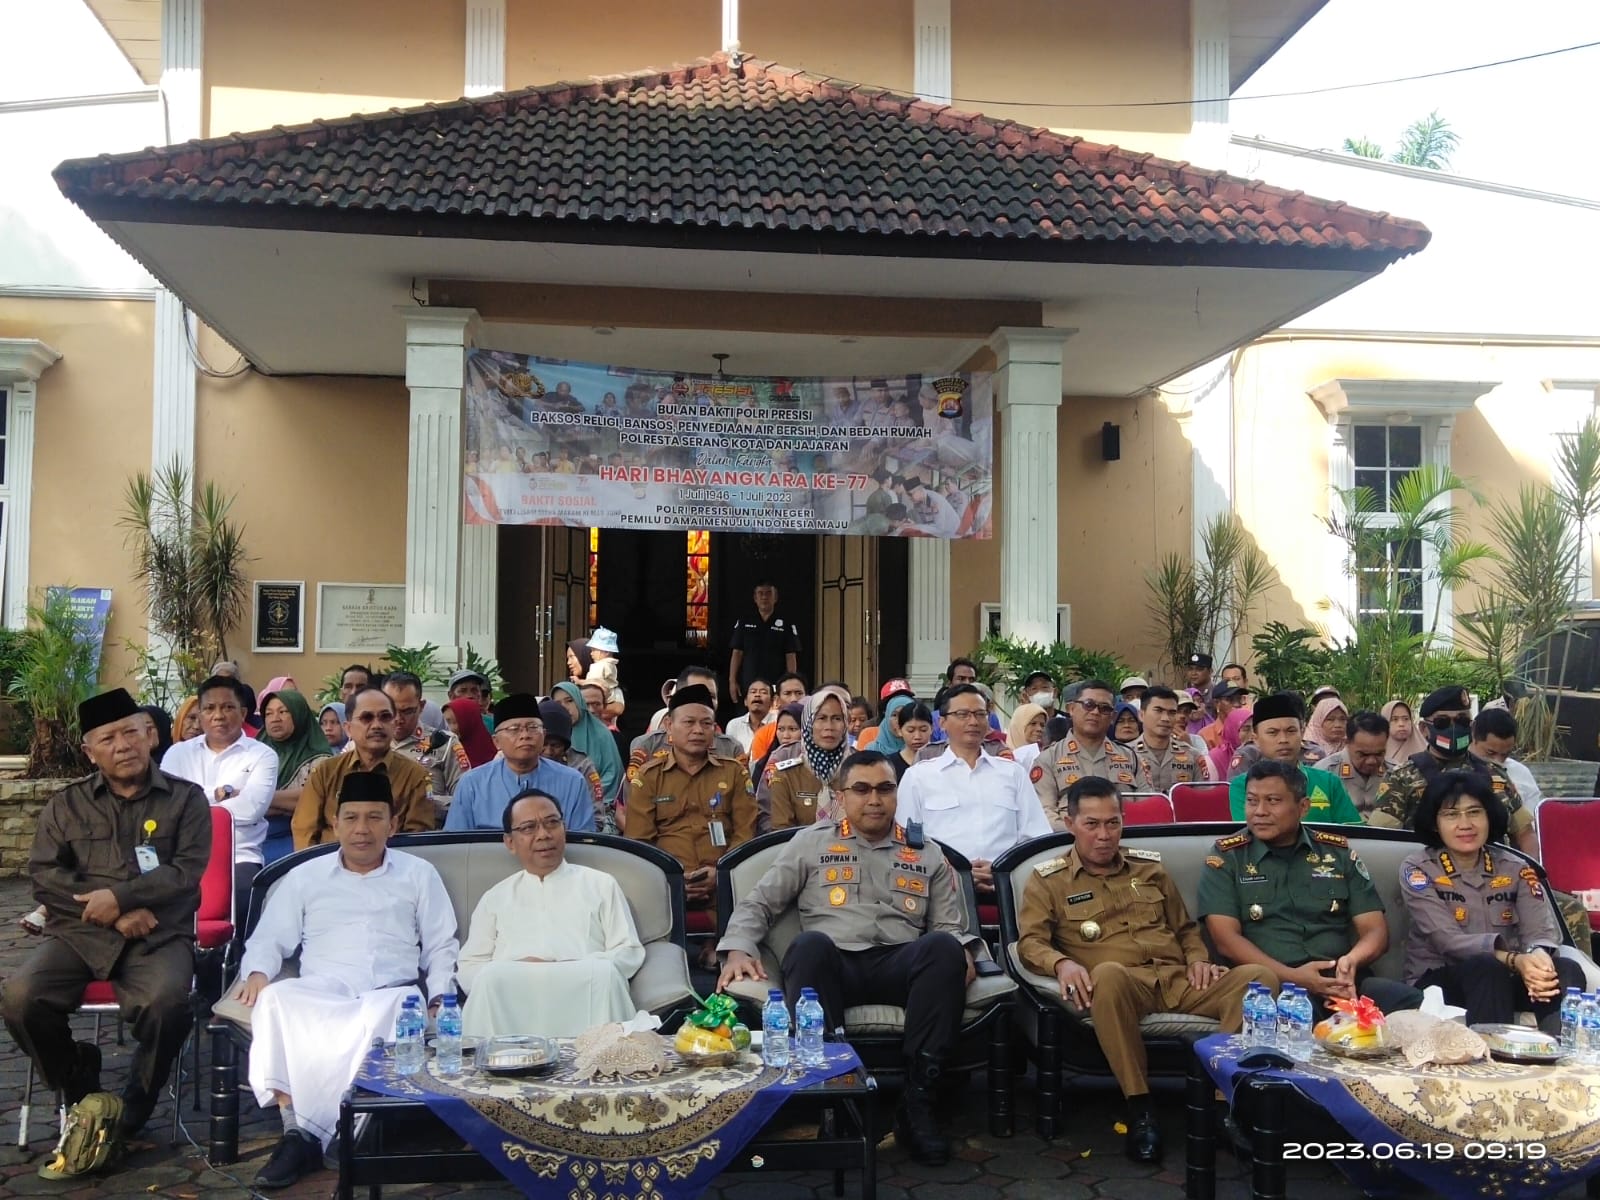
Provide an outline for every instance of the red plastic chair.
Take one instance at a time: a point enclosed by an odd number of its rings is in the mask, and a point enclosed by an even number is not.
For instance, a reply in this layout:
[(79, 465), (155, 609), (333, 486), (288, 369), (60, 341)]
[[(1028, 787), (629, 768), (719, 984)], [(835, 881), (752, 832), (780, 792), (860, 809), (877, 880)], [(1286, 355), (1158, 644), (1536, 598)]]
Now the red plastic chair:
[[(1600, 888), (1600, 842), (1595, 839), (1595, 831), (1600, 828), (1600, 798), (1546, 798), (1540, 806), (1537, 815), (1542, 859), (1551, 888), (1570, 893)], [(1600, 912), (1589, 911), (1590, 930), (1600, 932)]]
[(1174, 823), (1174, 805), (1166, 795), (1158, 793), (1143, 795), (1130, 795), (1123, 800), (1123, 821), (1125, 825), (1144, 825)]
[(1226, 821), (1232, 820), (1228, 782), (1223, 782), (1175, 783), (1169, 794), (1175, 819), (1179, 822)]

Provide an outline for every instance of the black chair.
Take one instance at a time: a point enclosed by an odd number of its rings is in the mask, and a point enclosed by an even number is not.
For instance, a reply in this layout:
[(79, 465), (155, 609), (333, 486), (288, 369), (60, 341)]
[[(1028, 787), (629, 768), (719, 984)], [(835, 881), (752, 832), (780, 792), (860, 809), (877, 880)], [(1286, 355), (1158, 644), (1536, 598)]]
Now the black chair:
[[(1011, 1048), (1011, 1013), (1017, 986), (1005, 975), (978, 976), (968, 989), (960, 1030), (944, 1066), (951, 1072), (987, 1071), (989, 1129), (993, 1136), (1010, 1137), (1014, 1130)], [(903, 1080), (904, 1009), (895, 1006), (869, 1005), (849, 1008), (845, 1015), (846, 1034), (869, 1070), (882, 1081), (896, 1083)], [(732, 851), (719, 860), (717, 894), (718, 938), (723, 935), (738, 900), (756, 886), (798, 827), (763, 834)], [(801, 930), (797, 911), (791, 906), (776, 922), (761, 945), (762, 960), (770, 981), (734, 983), (728, 990), (743, 1004), (752, 1027), (759, 1025), (759, 1011), (770, 987), (782, 987), (780, 964), (788, 945)], [(967, 932), (981, 938), (977, 902), (969, 860), (941, 843), (940, 848), (960, 879)], [(980, 944), (973, 949), (979, 959), (988, 959), (988, 948)]]

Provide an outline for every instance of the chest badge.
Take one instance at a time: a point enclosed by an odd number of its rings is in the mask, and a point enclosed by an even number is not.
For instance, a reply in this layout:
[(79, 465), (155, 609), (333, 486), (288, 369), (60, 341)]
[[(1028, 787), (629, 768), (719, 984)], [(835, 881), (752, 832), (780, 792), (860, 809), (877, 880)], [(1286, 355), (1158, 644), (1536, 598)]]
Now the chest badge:
[(1082, 923), (1079, 929), (1080, 936), (1086, 941), (1092, 942), (1097, 940), (1101, 933), (1101, 927), (1097, 922), (1090, 920)]
[(1340, 911), (1340, 903), (1338, 899), (1333, 899), (1329, 911), (1332, 914), (1338, 914)]
[(1248, 909), (1248, 916), (1253, 921), (1260, 921), (1264, 915), (1263, 907), (1259, 904), (1251, 904)]
[(835, 868), (829, 868), (824, 875), (828, 883), (836, 883), (839, 877), (839, 871)]
[(1467, 909), (1462, 906), (1457, 906), (1453, 912), (1454, 918), (1460, 923), (1464, 923), (1467, 918)]
[(915, 899), (907, 896), (902, 902), (904, 910), (909, 913), (914, 913), (917, 907), (917, 903)]
[(847, 897), (846, 891), (843, 887), (835, 886), (829, 891), (829, 902), (831, 906), (838, 907), (842, 906), (846, 903)]

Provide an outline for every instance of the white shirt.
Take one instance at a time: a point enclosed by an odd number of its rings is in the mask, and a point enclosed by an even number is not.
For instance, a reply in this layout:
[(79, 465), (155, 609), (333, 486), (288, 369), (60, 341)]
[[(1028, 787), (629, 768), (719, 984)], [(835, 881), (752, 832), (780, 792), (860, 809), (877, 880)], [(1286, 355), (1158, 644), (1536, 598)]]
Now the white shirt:
[(1013, 754), (1014, 761), (1025, 770), (1031, 766), (1043, 748), (1035, 743), (1030, 742), (1014, 749)]
[(1518, 760), (1508, 757), (1504, 764), (1506, 771), (1522, 802), (1531, 815), (1535, 815), (1544, 797), (1530, 769)]
[[(193, 782), (201, 788), (211, 805), (226, 808), (234, 815), (235, 862), (263, 863), (263, 845), (267, 835), (267, 812), (277, 787), (278, 754), (270, 747), (241, 733), (235, 742), (219, 752), (211, 750), (203, 735), (172, 744), (164, 756), (160, 768), (168, 774)], [(231, 787), (235, 794), (220, 801), (216, 792), (223, 787)]]
[(241, 979), (259, 971), (271, 981), (296, 949), (301, 950), (300, 975), (336, 979), (356, 994), (415, 981), (420, 971), (426, 975), (428, 997), (441, 996), (451, 982), (457, 958), (456, 920), (446, 889), (434, 866), (424, 860), (390, 848), (380, 866), (364, 874), (345, 869), (339, 850), (291, 869), (272, 893), (262, 917), (247, 942), (240, 968)]
[(543, 879), (523, 869), (483, 893), (471, 917), (468, 938), (461, 950), (457, 978), (470, 994), (479, 972), (491, 962), (534, 957), (555, 962), (608, 960), (626, 980), (644, 963), (645, 954), (620, 885), (609, 874), (566, 861)]
[(1051, 833), (1051, 828), (1026, 769), (1014, 761), (980, 753), (976, 767), (971, 768), (948, 747), (939, 757), (911, 765), (900, 781), (895, 821), (902, 826), (919, 820), (926, 836), (951, 846), (970, 860), (990, 861), (1021, 842)]
[[(752, 726), (749, 712), (729, 721), (725, 731), (727, 735), (737, 741), (748, 754), (752, 746), (757, 726)], [(769, 710), (761, 726), (768, 724), (775, 720), (776, 708)]]

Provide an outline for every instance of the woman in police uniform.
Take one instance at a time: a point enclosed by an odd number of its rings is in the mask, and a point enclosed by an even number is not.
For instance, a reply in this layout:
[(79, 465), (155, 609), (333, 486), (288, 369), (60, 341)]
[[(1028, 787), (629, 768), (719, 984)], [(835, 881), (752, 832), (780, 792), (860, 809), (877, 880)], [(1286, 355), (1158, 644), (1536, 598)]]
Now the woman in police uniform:
[(1445, 771), (1429, 783), (1415, 815), (1415, 830), (1428, 845), (1405, 859), (1400, 868), (1401, 889), (1410, 920), (1406, 959), (1407, 980), (1417, 987), (1440, 986), (1448, 1004), (1467, 1009), (1467, 1023), (1510, 1023), (1518, 1011), (1533, 1011), (1545, 1032), (1559, 1033), (1559, 1004), (1565, 988), (1584, 983), (1578, 964), (1557, 956), (1561, 938), (1554, 913), (1535, 869), (1497, 844), (1507, 832), (1508, 812), (1484, 776), (1468, 771)]

